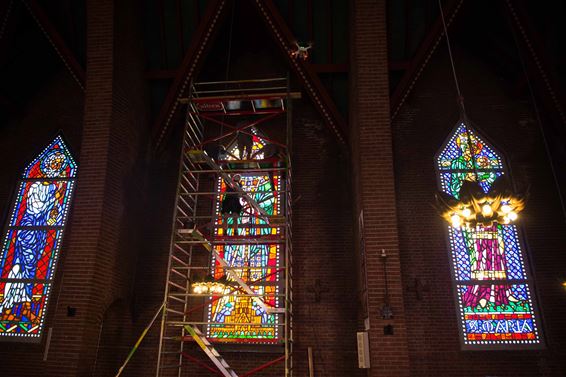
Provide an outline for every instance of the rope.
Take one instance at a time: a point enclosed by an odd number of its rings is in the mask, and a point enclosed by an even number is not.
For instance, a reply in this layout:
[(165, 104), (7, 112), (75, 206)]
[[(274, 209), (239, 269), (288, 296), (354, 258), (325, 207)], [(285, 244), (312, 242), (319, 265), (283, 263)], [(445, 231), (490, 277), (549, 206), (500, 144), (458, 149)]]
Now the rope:
[(132, 349), (131, 350), (126, 359), (120, 368), (115, 377), (119, 377), (130, 360), (147, 334), (149, 330), (152, 326), (160, 314), (163, 312), (165, 304), (163, 303), (159, 308), (146, 328), (145, 328)]

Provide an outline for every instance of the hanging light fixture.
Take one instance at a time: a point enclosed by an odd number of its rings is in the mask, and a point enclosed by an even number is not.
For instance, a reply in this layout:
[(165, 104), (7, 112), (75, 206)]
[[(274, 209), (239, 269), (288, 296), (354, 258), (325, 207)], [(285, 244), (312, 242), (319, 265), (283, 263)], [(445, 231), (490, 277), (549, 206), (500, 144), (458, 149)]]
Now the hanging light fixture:
[(218, 295), (226, 293), (229, 291), (230, 285), (225, 275), (224, 275), (219, 279), (215, 279), (211, 274), (207, 274), (204, 280), (195, 282), (191, 285), (194, 294), (211, 295)]
[(477, 225), (490, 226), (494, 223), (509, 224), (514, 222), (519, 218), (518, 214), (524, 209), (525, 198), (521, 196), (514, 194), (505, 176), (501, 176), (494, 181), (490, 190), (486, 194), (476, 181), (465, 181), (462, 185), (457, 199), (445, 193), (441, 192), (437, 194), (437, 208), (445, 220), (454, 228), (467, 227), (476, 227)]
[(472, 133), (469, 128), (469, 122), (466, 114), (463, 97), (461, 93), (457, 76), (448, 33), (441, 2), (438, 0), (441, 17), (447, 42), (448, 51), (454, 80), (458, 96), (458, 102), (460, 109), (461, 123), (464, 129), (465, 141), (470, 154), (472, 171), (472, 177), (467, 176), (459, 190), (457, 198), (440, 191), (436, 196), (437, 202), (437, 208), (443, 218), (454, 228), (484, 226), (490, 226), (494, 223), (511, 224), (519, 218), (518, 214), (524, 209), (525, 197), (514, 193), (511, 185), (506, 176), (502, 175), (495, 179), (487, 193), (480, 187), (480, 176), (477, 171), (479, 162), (476, 156), (478, 150), (473, 140)]

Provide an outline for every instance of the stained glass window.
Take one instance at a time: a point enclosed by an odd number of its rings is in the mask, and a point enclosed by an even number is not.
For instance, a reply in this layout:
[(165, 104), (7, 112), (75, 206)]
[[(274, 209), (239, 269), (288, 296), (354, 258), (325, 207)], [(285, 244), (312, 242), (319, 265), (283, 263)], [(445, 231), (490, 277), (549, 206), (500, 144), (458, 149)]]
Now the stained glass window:
[(75, 183), (77, 166), (61, 137), (57, 136), (25, 169), (18, 186), (14, 203), (4, 236), (0, 258), (0, 339), (39, 340), (42, 331), (46, 308), (52, 286), (54, 272), (58, 257), (64, 228)]
[[(281, 231), (280, 226), (269, 224), (245, 199), (241, 198), (242, 210), (237, 220), (238, 226), (234, 231), (234, 218), (221, 218), (221, 204), (228, 187), (220, 177), (217, 182), (217, 193), (215, 215), (217, 226), (214, 239), (216, 251), (232, 267), (236, 267), (235, 271), (241, 279), (245, 281), (259, 298), (269, 306), (277, 308), (281, 304), (278, 297), (280, 280), (279, 267)], [(235, 290), (229, 295), (221, 297), (210, 304), (208, 310), (208, 321), (213, 323), (207, 326), (207, 336), (213, 341), (247, 343), (273, 343), (278, 341), (279, 335), (278, 327), (279, 319), (277, 314), (268, 313), (259, 305), (255, 299), (241, 291)], [(277, 174), (255, 173), (241, 174), (239, 184), (269, 216), (281, 215), (281, 176)], [(259, 161), (263, 159), (262, 149), (267, 143), (253, 127), (253, 139), (252, 158)], [(229, 155), (228, 160), (232, 160), (236, 166), (239, 159), (239, 152), (236, 144), (227, 148)], [(219, 280), (225, 273), (216, 260), (212, 260), (212, 275)], [(225, 229), (222, 225), (223, 221), (228, 221)]]
[[(491, 347), (519, 345), (523, 347), (537, 347), (541, 342), (541, 335), (539, 329), (539, 321), (532, 292), (532, 284), (529, 280), (518, 229), (515, 225), (494, 223), (490, 226), (479, 225), (474, 228), (448, 226), (448, 231), (456, 293), (459, 310), (460, 328), (464, 348), (475, 348), (479, 346)], [(487, 194), (496, 178), (506, 173), (502, 157), (494, 148), (490, 146), (472, 129), (461, 123), (456, 126), (436, 158), (436, 164), (439, 180), (439, 187), (445, 193), (458, 198), (460, 188), (464, 181), (477, 181)]]

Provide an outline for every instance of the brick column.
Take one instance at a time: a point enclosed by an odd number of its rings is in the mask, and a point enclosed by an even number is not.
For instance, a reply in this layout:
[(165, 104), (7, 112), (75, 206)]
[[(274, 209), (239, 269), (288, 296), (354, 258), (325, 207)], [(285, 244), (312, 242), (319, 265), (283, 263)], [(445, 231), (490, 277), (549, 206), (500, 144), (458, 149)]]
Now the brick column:
[[(371, 368), (367, 375), (400, 377), (409, 375), (409, 361), (404, 312), (398, 233), (391, 127), (390, 123), (386, 21), (386, 0), (358, 0), (353, 3), (351, 26), (351, 57), (352, 79), (351, 115), (350, 120), (354, 182), (357, 212), (364, 210), (365, 246), (367, 258), (367, 287), (369, 305)], [(382, 319), (381, 310), (385, 301), (385, 289), (386, 285), (381, 254), (383, 248), (387, 254), (387, 283), (393, 318), (389, 320)], [(393, 335), (384, 335), (384, 328), (387, 324), (393, 327)]]
[[(116, 249), (112, 242), (117, 229), (111, 230), (106, 224), (113, 214), (106, 212), (107, 171), (110, 159), (109, 148), (112, 120), (113, 67), (113, 2), (109, 0), (87, 1), (87, 66), (83, 134), (75, 199), (72, 205), (71, 229), (67, 235), (64, 265), (62, 270), (63, 278), (59, 301), (60, 310), (56, 313), (51, 347), (48, 362), (50, 376), (90, 376), (96, 355), (96, 348), (102, 315), (104, 310), (102, 302), (108, 297), (110, 289), (106, 284), (109, 280), (97, 275), (101, 269), (96, 265), (111, 258)], [(70, 318), (64, 309), (68, 306), (76, 307), (76, 315)]]

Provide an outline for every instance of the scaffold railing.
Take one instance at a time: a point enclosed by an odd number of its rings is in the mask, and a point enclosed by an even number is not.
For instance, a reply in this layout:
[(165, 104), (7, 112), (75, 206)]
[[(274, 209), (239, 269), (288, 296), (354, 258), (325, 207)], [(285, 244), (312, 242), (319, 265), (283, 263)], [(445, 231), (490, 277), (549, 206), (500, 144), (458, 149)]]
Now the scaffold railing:
[[(290, 91), (288, 78), (192, 83), (189, 97), (180, 100), (187, 108), (180, 163), (167, 272), (156, 376), (183, 376), (190, 365), (198, 365), (227, 377), (238, 377), (220, 352), (228, 347), (231, 352), (261, 352), (262, 348), (282, 355), (245, 373), (249, 375), (281, 362), (285, 363), (285, 377), (293, 375), (292, 288), (292, 251), (291, 118), (292, 100), (300, 97), (300, 93)], [(204, 279), (225, 282), (221, 292), (203, 294), (192, 290), (193, 284)], [(212, 363), (206, 364), (186, 351), (197, 344)], [(246, 343), (247, 347), (237, 348)]]

